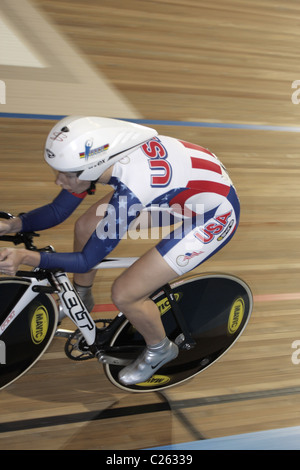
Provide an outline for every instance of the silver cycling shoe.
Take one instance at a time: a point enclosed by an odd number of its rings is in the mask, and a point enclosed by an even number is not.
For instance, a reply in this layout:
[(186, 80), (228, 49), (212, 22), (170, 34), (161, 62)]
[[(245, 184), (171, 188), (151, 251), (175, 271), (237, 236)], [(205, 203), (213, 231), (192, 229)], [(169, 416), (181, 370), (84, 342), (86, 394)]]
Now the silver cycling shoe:
[(146, 381), (160, 368), (165, 364), (178, 356), (179, 351), (178, 346), (166, 337), (164, 340), (156, 345), (148, 346), (134, 362), (130, 364), (120, 371), (118, 376), (121, 383), (125, 385), (131, 385)]

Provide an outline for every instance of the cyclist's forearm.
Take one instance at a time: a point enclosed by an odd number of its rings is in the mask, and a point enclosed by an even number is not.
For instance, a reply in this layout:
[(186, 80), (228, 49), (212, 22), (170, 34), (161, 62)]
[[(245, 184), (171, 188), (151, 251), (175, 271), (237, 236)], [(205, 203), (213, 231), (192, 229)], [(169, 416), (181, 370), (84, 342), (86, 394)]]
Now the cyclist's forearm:
[(22, 262), (19, 264), (23, 264), (27, 266), (34, 267), (38, 267), (40, 263), (41, 257), (39, 252), (27, 250), (25, 249), (21, 249)]
[(9, 232), (11, 233), (15, 233), (21, 231), (22, 227), (22, 222), (20, 218), (21, 217), (14, 217), (6, 221), (9, 228)]
[(63, 253), (55, 253), (41, 252), (41, 259), (39, 267), (43, 269), (60, 269), (72, 273), (85, 273), (91, 270), (97, 264), (109, 253), (116, 247), (120, 240), (116, 237), (112, 239), (107, 238), (104, 240), (99, 239), (96, 231), (95, 231), (81, 252)]

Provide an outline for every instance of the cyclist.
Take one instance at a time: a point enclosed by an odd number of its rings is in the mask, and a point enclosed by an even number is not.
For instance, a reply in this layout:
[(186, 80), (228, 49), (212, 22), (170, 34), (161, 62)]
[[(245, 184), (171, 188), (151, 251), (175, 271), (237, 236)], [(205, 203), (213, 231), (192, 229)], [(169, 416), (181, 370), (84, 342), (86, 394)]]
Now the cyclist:
[(121, 370), (120, 381), (128, 385), (148, 380), (160, 367), (178, 355), (178, 347), (166, 337), (157, 306), (148, 298), (151, 293), (166, 283), (198, 266), (219, 250), (231, 239), (238, 225), (240, 211), (238, 197), (226, 170), (216, 156), (202, 147), (170, 137), (158, 135), (154, 129), (125, 121), (96, 117), (78, 117), (70, 116), (59, 121), (52, 129), (47, 137), (44, 154), (45, 161), (56, 171), (56, 184), (62, 188), (57, 197), (47, 205), (28, 212), (12, 219), (0, 221), (0, 235), (11, 232), (40, 231), (59, 224), (69, 216), (87, 195), (95, 192), (96, 184), (106, 184), (114, 188), (112, 192), (92, 205), (76, 222), (74, 233), (74, 251), (70, 253), (57, 253), (35, 252), (24, 249), (6, 248), (0, 252), (0, 272), (14, 275), (20, 264), (43, 268), (58, 268), (74, 274), (74, 285), (90, 311), (93, 307), (92, 287), (96, 271), (91, 269), (113, 250), (135, 220), (146, 211), (161, 215), (159, 225), (165, 224), (166, 214), (170, 223), (170, 232), (117, 278), (112, 287), (112, 300), (144, 338), (146, 343), (144, 351), (133, 363)]

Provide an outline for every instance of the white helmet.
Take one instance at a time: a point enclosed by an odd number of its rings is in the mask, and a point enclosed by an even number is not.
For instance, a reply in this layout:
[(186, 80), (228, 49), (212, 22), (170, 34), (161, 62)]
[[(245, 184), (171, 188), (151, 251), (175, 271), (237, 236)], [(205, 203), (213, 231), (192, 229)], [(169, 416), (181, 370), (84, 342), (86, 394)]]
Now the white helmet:
[(82, 180), (95, 181), (102, 175), (105, 170), (141, 145), (154, 137), (158, 134), (154, 129), (128, 122), (109, 118), (93, 117), (69, 116), (59, 121), (52, 129), (47, 138), (45, 146), (45, 160), (52, 168), (61, 172), (79, 172), (78, 178)]

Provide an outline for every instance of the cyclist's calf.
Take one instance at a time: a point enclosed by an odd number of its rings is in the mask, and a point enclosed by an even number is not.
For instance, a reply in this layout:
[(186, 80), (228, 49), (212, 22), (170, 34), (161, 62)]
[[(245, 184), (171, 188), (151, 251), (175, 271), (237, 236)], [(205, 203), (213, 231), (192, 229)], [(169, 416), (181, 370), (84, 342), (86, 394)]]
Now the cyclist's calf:
[(165, 337), (165, 333), (163, 325), (161, 321), (160, 314), (158, 309), (154, 302), (147, 297), (137, 296), (134, 283), (131, 284), (125, 281), (122, 276), (114, 282), (112, 289), (112, 301), (117, 307), (127, 318), (132, 324), (143, 336), (147, 344), (153, 345), (158, 343)]

